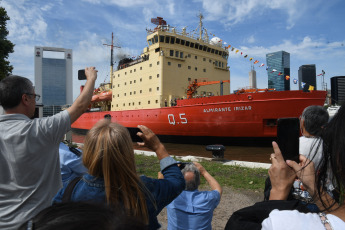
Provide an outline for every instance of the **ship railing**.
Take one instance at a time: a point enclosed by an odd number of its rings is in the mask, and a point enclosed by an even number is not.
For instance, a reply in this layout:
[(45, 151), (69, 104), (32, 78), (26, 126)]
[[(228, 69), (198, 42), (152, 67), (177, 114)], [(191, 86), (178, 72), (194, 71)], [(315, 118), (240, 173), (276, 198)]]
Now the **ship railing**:
[[(197, 36), (194, 36), (194, 33), (189, 33), (177, 31), (176, 32), (175, 27), (161, 27), (159, 28), (155, 28), (154, 30), (148, 29), (147, 30), (147, 35), (150, 35), (156, 33), (158, 31), (162, 31), (167, 32), (173, 35), (175, 34), (179, 35), (193, 39), (199, 40)], [(209, 40), (203, 39), (202, 40), (202, 41), (209, 44)], [(221, 48), (226, 49), (227, 46), (223, 45), (219, 46)], [(172, 30), (169, 29), (172, 28)]]

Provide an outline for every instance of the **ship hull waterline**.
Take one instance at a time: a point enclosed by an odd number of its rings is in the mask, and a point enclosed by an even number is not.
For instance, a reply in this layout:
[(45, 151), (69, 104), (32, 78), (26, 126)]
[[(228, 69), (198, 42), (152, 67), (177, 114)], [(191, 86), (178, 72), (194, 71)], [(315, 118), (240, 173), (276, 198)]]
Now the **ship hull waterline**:
[(233, 94), (222, 96), (217, 96), (184, 100), (179, 100), (176, 106), (151, 109), (146, 109), (118, 111), (88, 112), (84, 113), (79, 119), (72, 124), (72, 129), (77, 132), (90, 130), (99, 120), (110, 115), (112, 121), (120, 123), (131, 130), (139, 125), (145, 125), (151, 129), (166, 142), (196, 142), (205, 143), (206, 140), (213, 141), (218, 140), (232, 142), (239, 140), (252, 139), (272, 141), (276, 136), (276, 119), (284, 117), (298, 117), (302, 114), (303, 109), (310, 105), (323, 105), (325, 100), (326, 95), (326, 91), (314, 91), (310, 92), (294, 91), (275, 91), (272, 92)]

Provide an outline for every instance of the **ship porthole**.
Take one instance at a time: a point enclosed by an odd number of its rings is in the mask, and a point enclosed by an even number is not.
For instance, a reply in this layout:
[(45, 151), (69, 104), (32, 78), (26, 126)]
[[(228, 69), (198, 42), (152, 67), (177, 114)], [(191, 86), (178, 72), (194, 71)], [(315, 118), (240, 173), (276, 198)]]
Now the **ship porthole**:
[(252, 96), (250, 95), (248, 95), (248, 99), (251, 100), (252, 100)]

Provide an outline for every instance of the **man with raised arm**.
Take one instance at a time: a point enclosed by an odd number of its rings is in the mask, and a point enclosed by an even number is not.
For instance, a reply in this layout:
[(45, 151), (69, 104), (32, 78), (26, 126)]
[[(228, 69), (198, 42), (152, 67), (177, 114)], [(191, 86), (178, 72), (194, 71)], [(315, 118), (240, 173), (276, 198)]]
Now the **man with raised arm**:
[(32, 83), (29, 79), (18, 76), (9, 76), (0, 81), (0, 104), (5, 109), (5, 114), (0, 116), (0, 229), (17, 229), (21, 224), (34, 216), (40, 211), (50, 205), (53, 197), (62, 186), (59, 161), (59, 144), (66, 132), (70, 130), (72, 124), (87, 108), (91, 100), (97, 75), (97, 70), (93, 67), (87, 67), (85, 71), (87, 79), (84, 89), (71, 107), (51, 117), (31, 119), (34, 115), (36, 102), (41, 96), (36, 94)]
[[(182, 170), (186, 184), (185, 190), (174, 200), (167, 206), (168, 222), (168, 230), (179, 229), (196, 229), (200, 230), (213, 229), (211, 224), (214, 210), (219, 204), (222, 193), (222, 189), (220, 185), (206, 170), (200, 163), (194, 162), (186, 165)], [(211, 187), (211, 191), (198, 191), (198, 187), (200, 184), (200, 174), (204, 177)]]

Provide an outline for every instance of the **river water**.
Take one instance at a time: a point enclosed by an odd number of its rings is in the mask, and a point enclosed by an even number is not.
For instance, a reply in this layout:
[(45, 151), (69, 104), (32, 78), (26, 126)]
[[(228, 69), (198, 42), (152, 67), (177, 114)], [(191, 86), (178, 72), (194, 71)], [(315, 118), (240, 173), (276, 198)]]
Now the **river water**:
[[(255, 162), (266, 163), (271, 163), (269, 159), (270, 155), (273, 151), (272, 147), (240, 146), (225, 146), (224, 158), (227, 160), (234, 160)], [(212, 158), (212, 152), (206, 150), (206, 145), (181, 144), (171, 143), (164, 143), (165, 146), (169, 154), (179, 156), (187, 156), (189, 155), (194, 156), (207, 157)], [(84, 136), (72, 133), (72, 141), (79, 143), (84, 143)], [(148, 150), (148, 149), (140, 147), (135, 143), (133, 143), (135, 149)]]

